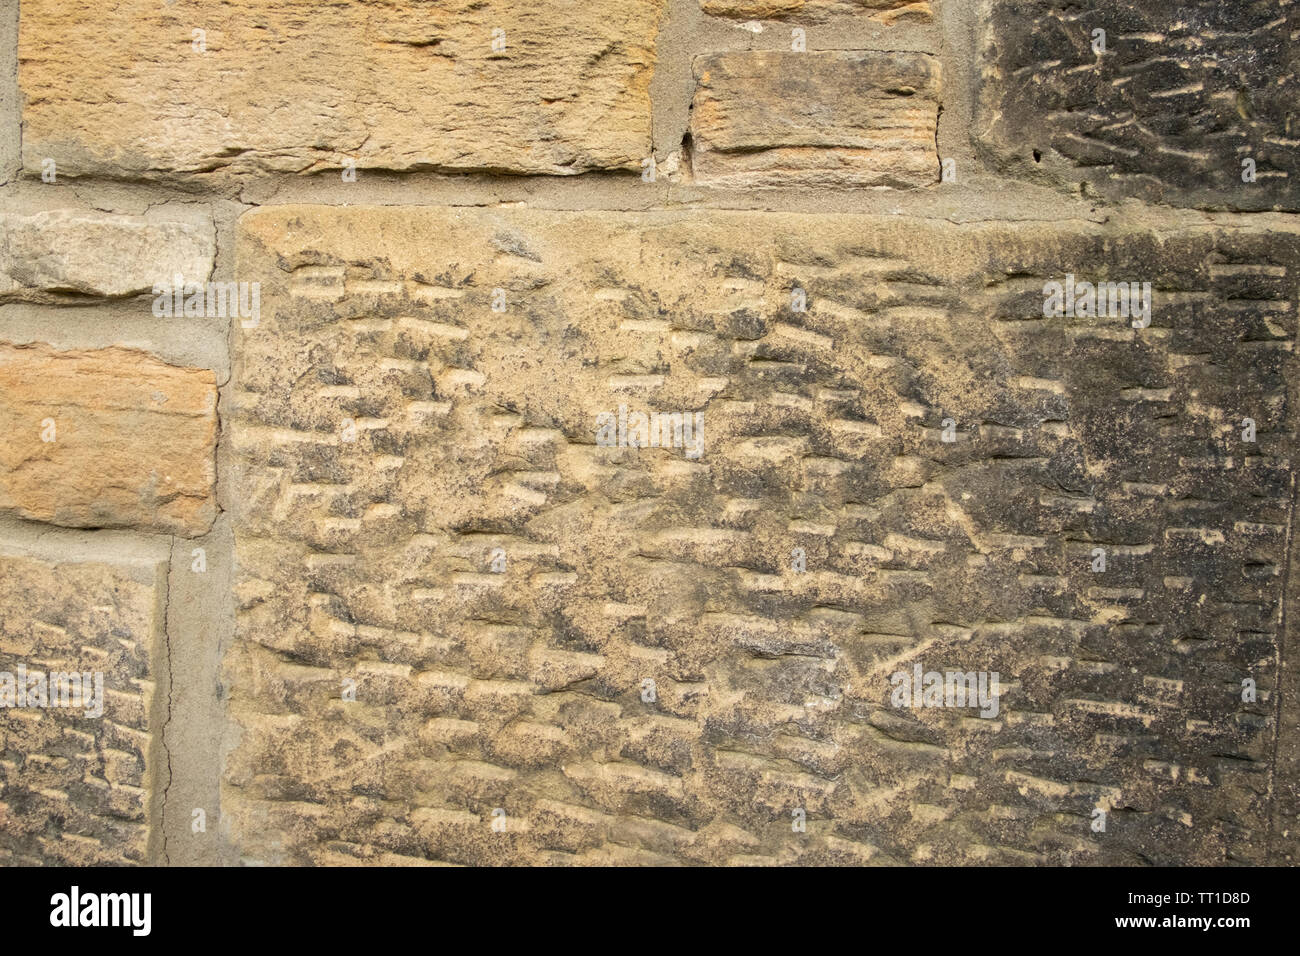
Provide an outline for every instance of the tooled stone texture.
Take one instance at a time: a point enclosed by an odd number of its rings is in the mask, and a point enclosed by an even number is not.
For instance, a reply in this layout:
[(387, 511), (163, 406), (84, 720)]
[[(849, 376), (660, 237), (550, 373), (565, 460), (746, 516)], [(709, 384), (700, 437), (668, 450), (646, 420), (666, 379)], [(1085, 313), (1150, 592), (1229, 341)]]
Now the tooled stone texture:
[(73, 296), (122, 297), (151, 291), (155, 285), (170, 288), (181, 275), (183, 283), (204, 283), (212, 273), (216, 244), (212, 221), (204, 223), (63, 209), (30, 214), (0, 213), (0, 301), (11, 299), (57, 300)]
[(690, 122), (692, 168), (697, 183), (722, 187), (865, 186), (913, 187), (936, 182), (940, 173), (935, 141), (941, 79), (938, 61), (924, 53), (842, 52), (801, 53), (762, 51), (701, 56), (694, 62), (697, 81)]
[[(1081, 5), (1070, 0), (983, 0), (979, 11), (981, 79), (976, 131), (979, 144), (1005, 172), (1091, 182), (1109, 198), (1133, 197), (1175, 205), (1251, 210), (1300, 208), (1300, 44), (1296, 43), (1300, 6), (1293, 0), (1119, 0)], [(1245, 159), (1254, 163), (1254, 182), (1243, 181)], [(1040, 160), (1056, 157), (1057, 165), (1032, 160), (1036, 150)]]
[(98, 866), (149, 863), (156, 780), (162, 700), (155, 685), (165, 572), (162, 564), (110, 564), (86, 561), (55, 562), (5, 554), (0, 557), (0, 670), (16, 676), (21, 665), (32, 679), (33, 674), (102, 674), (102, 713), (94, 715), (95, 707), (15, 707), (0, 709), (0, 861), (8, 865)]
[(206, 533), (215, 517), (215, 448), (217, 425), (215, 376), (211, 370), (172, 366), (138, 350), (117, 347), (91, 350), (58, 350), (44, 344), (22, 345), (0, 343), (0, 513), (71, 527), (129, 527), (192, 536)]
[[(566, 175), (592, 169), (635, 167), (651, 148), (649, 87), (662, 0), (529, 0), (500, 4), (463, 0), (435, 3), (377, 0), (325, 5), (309, 0), (184, 0), (164, 6), (148, 0), (123, 0), (106, 19), (91, 0), (28, 0), (21, 7), (19, 77), (25, 100), (23, 149), (26, 170), (38, 173), (45, 158), (54, 158), (63, 174), (161, 178), (336, 170), (350, 160), (365, 168), (509, 171)], [(204, 53), (192, 48), (194, 29), (204, 29)], [(493, 49), (494, 37), (504, 38), (504, 49)]]
[[(246, 859), (257, 862), (656, 863), (1204, 863), (1265, 858), (1284, 533), (1290, 519), (1288, 405), (1300, 241), (1293, 223), (1241, 230), (1208, 225), (1163, 232), (1079, 223), (956, 226), (883, 217), (730, 213), (586, 214), (522, 210), (278, 207), (245, 214), (236, 253), (241, 274), (263, 282), (263, 324), (237, 332), (232, 409), (237, 628), (226, 677), (238, 740), (223, 778), (222, 811)], [(1044, 317), (1044, 286), (1067, 276), (1152, 281), (1156, 295), (1149, 328), (1113, 316)], [(999, 673), (999, 712), (894, 705), (892, 675), (915, 668)], [(703, 450), (598, 446), (600, 414), (701, 413)], [(1240, 415), (1257, 419), (1258, 442), (1240, 441)], [(1107, 571), (1090, 570), (1094, 547), (1110, 551)], [(1111, 812), (1104, 834), (1091, 828), (1096, 808)], [(1258, 699), (1242, 701), (1242, 679), (1258, 682)]]

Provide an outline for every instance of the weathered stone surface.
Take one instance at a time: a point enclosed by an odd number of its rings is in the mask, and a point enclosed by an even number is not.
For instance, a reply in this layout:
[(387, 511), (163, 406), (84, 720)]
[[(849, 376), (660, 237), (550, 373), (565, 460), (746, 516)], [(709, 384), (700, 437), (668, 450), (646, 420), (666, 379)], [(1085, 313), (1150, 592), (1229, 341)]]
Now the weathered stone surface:
[(123, 348), (59, 351), (48, 346), (0, 344), (0, 512), (71, 527), (133, 527), (192, 536), (206, 532), (215, 517), (215, 445), (217, 429), (215, 376), (211, 370), (171, 366), (139, 350)]
[(20, 142), (21, 138), (21, 114), (17, 81), (16, 46), (9, 38), (16, 37), (18, 20), (17, 5), (10, 5), (0, 16), (0, 33), (7, 39), (0, 47), (0, 184), (7, 182), (19, 173), (21, 166)]
[(929, 22), (933, 19), (933, 11), (930, 3), (925, 0), (834, 0), (700, 0), (700, 5), (704, 12), (715, 16), (749, 20), (793, 20), (799, 22), (819, 22), (838, 16), (866, 16), (890, 24), (901, 19)]
[[(1293, 572), (1300, 547), (1295, 535), (1291, 532), (1283, 605), (1281, 617), (1285, 628), (1277, 690), (1280, 702), (1277, 741), (1272, 781), (1273, 827), (1269, 863), (1273, 865), (1295, 866), (1300, 863), (1300, 708), (1293, 703), (1300, 700), (1300, 663), (1296, 659), (1296, 650), (1300, 645), (1300, 625), (1296, 621), (1295, 607), (1300, 606), (1300, 581)], [(1291, 415), (1300, 414), (1293, 401)]]
[[(233, 175), (338, 168), (351, 158), (361, 168), (469, 170), (570, 174), (592, 169), (635, 166), (651, 152), (649, 86), (662, 0), (603, 0), (597, 3), (539, 0), (494, 4), (463, 0), (433, 4), (377, 0), (330, 5), (304, 0), (184, 0), (164, 6), (148, 0), (125, 0), (105, 19), (91, 0), (30, 0), (21, 6), (20, 81), (24, 96), (24, 168), (35, 173), (46, 156), (55, 159), (62, 174), (146, 177), (212, 173)], [(205, 53), (192, 49), (192, 30), (203, 29)], [(504, 30), (505, 49), (493, 51), (494, 30)]]
[(732, 188), (812, 185), (913, 187), (938, 181), (939, 175), (935, 136), (939, 107), (939, 65), (927, 54), (883, 52), (841, 52), (803, 53), (763, 51), (720, 54), (696, 58), (697, 85), (691, 113), (692, 162), (695, 179), (701, 183)]
[[(1260, 861), (1267, 852), (1282, 570), (1291, 508), (1287, 380), (1293, 371), (1300, 234), (1278, 219), (1239, 230), (1211, 224), (1160, 233), (1078, 223), (963, 226), (873, 217), (730, 213), (587, 214), (521, 210), (281, 207), (241, 219), (238, 270), (263, 284), (263, 324), (237, 333), (232, 429), (238, 626), (226, 676), (239, 740), (223, 781), (223, 815), (247, 859), (268, 862), (640, 862), (1195, 863)], [(1069, 275), (1153, 283), (1152, 323), (1138, 330), (1126, 318), (1044, 318), (1044, 286)], [(894, 707), (892, 675), (914, 667), (1000, 674), (997, 717), (971, 709)], [(598, 447), (598, 414), (629, 410), (703, 414), (703, 449)], [(1239, 439), (1244, 416), (1257, 421), (1257, 443)], [(1096, 547), (1109, 553), (1106, 571), (1090, 570)], [(803, 809), (808, 832), (792, 832), (792, 812)], [(807, 312), (791, 311), (794, 290), (806, 292)]]
[(205, 283), (212, 273), (216, 236), (210, 221), (206, 225), (86, 211), (59, 210), (28, 215), (0, 213), (0, 300), (17, 298), (42, 299), (56, 298), (60, 295), (119, 297), (149, 292), (157, 285), (170, 288), (179, 274), (185, 282)]
[[(147, 862), (159, 759), (157, 734), (164, 717), (165, 700), (155, 693), (165, 578), (163, 566), (57, 563), (9, 555), (0, 556), (0, 671), (16, 677), (20, 669), (48, 686), (51, 674), (90, 674), (93, 700), (94, 673), (101, 674), (102, 708), (92, 706), (11, 706), (0, 709), (0, 858), (7, 865), (117, 865)], [(70, 694), (64, 704), (79, 700)]]
[[(1088, 180), (1110, 197), (1130, 196), (1169, 204), (1242, 209), (1300, 209), (1300, 47), (1295, 41), (1297, 6), (1294, 0), (1245, 0), (1227, 4), (1212, 0), (1117, 0), (1082, 4), (1060, 0), (983, 0), (982, 76), (977, 136), (994, 161), (1011, 171), (1035, 168), (1034, 155), (1059, 154), (1068, 164), (1066, 178)], [(1244, 159), (1256, 162), (1256, 182), (1243, 182)], [(1095, 30), (1104, 30), (1105, 53), (1093, 51)]]

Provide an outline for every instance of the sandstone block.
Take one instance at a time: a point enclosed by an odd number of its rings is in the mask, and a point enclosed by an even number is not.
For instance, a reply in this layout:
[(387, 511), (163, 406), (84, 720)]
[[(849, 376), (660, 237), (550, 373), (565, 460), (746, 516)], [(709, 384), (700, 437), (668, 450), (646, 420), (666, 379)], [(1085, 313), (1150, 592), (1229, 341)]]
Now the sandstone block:
[(215, 447), (217, 428), (215, 376), (210, 370), (174, 367), (135, 349), (118, 348), (60, 351), (41, 344), (20, 346), (0, 342), (0, 512), (71, 527), (132, 527), (191, 536), (203, 534), (215, 519)]
[(939, 64), (930, 56), (918, 53), (844, 52), (804, 53), (760, 51), (698, 57), (695, 68), (697, 81), (690, 126), (693, 173), (699, 183), (732, 188), (812, 185), (913, 187), (936, 182), (939, 170), (935, 139), (939, 105)]
[[(241, 742), (228, 760), (221, 804), (248, 860), (327, 862), (343, 842), (355, 858), (460, 862), (1218, 862), (1262, 858), (1269, 834), (1268, 781), (1289, 493), (1299, 232), (1279, 219), (1267, 229), (1205, 224), (1154, 233), (1120, 224), (950, 224), (882, 217), (725, 212), (617, 214), (488, 209), (275, 207), (247, 213), (239, 224), (238, 271), (263, 283), (263, 324), (238, 331), (231, 401), (238, 609), (227, 679)], [(997, 708), (897, 700), (897, 676), (920, 670), (987, 677)], [(1096, 304), (1096, 281), (1138, 281), (1129, 315)], [(1141, 809), (1112, 815), (1103, 840), (1091, 827), (1094, 809)]]
[(434, 4), (377, 0), (332, 5), (303, 0), (186, 1), (161, 6), (148, 0), (127, 0), (102, 20), (90, 0), (32, 0), (21, 8), (19, 67), (24, 109), (24, 166), (32, 174), (50, 157), (67, 176), (93, 174), (132, 178), (238, 177), (275, 172), (307, 173), (355, 162), (358, 168), (480, 170), (567, 175), (594, 169), (634, 167), (651, 152), (649, 87), (662, 0), (603, 0), (597, 3), (531, 0), (496, 5), (467, 0)]
[[(6, 757), (0, 764), (0, 850), (8, 862), (26, 865), (100, 866), (148, 863), (156, 797), (161, 793), (159, 737), (167, 701), (156, 693), (165, 566), (46, 561), (4, 554), (0, 559), (0, 705), (0, 746)], [(25, 687), (20, 697), (16, 684), (20, 674)]]
[(190, 223), (85, 211), (60, 210), (27, 215), (0, 213), (0, 302), (7, 298), (49, 299), (64, 296), (120, 297), (150, 292), (155, 285), (170, 288), (180, 275), (183, 282), (204, 283), (211, 275), (215, 253), (215, 234), (210, 222), (205, 227)]
[[(1210, 0), (1118, 0), (1081, 4), (1056, 0), (984, 0), (980, 16), (983, 71), (977, 123), (979, 142), (1007, 172), (1039, 169), (1034, 157), (1060, 159), (1063, 170), (1049, 173), (1065, 182), (1087, 180), (1109, 197), (1134, 197), (1173, 205), (1239, 209), (1300, 209), (1300, 163), (1296, 137), (1300, 124), (1300, 55), (1295, 51), (1295, 4), (1273, 0), (1247, 0), (1226, 4)], [(1243, 181), (1248, 165), (1254, 182)]]
[(816, 23), (835, 17), (868, 17), (889, 25), (901, 19), (929, 22), (933, 19), (933, 8), (927, 0), (700, 0), (701, 10), (711, 15), (727, 18), (749, 20), (790, 20), (801, 23)]

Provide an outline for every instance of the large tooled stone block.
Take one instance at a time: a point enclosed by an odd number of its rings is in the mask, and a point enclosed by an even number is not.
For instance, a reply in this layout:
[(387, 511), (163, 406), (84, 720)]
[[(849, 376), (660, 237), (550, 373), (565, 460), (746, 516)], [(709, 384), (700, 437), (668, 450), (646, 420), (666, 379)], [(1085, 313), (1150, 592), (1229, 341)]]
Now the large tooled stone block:
[[(1300, 238), (1293, 224), (1203, 225), (1154, 234), (1113, 224), (948, 224), (853, 216), (282, 207), (248, 213), (240, 223), (239, 272), (263, 283), (263, 324), (239, 331), (231, 400), (238, 620), (227, 676), (239, 739), (223, 783), (223, 811), (246, 858), (267, 862), (662, 862), (1207, 863), (1264, 859), (1270, 840), (1268, 791), (1294, 422), (1288, 420)], [(984, 675), (987, 706), (918, 706), (896, 688), (916, 670)], [(1137, 317), (1082, 306), (1096, 281), (1135, 283)], [(635, 447), (642, 413), (673, 413), (657, 447)], [(1055, 282), (1070, 313), (1044, 315)]]

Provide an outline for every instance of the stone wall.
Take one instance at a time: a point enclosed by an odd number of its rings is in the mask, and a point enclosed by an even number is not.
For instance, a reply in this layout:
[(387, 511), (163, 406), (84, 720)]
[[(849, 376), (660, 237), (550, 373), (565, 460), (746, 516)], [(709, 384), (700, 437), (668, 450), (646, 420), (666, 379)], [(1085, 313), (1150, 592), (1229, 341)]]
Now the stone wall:
[[(495, 0), (304, 2), (7, 0), (0, 23), (0, 860), (12, 864), (1144, 864), (1291, 863), (1300, 845), (1300, 738), (1291, 579), (1300, 243), (1300, 3), (1011, 0)], [(38, 682), (52, 673), (103, 675), (102, 712), (6, 698), (5, 673)], [(956, 698), (924, 691), (932, 673), (959, 675)]]

